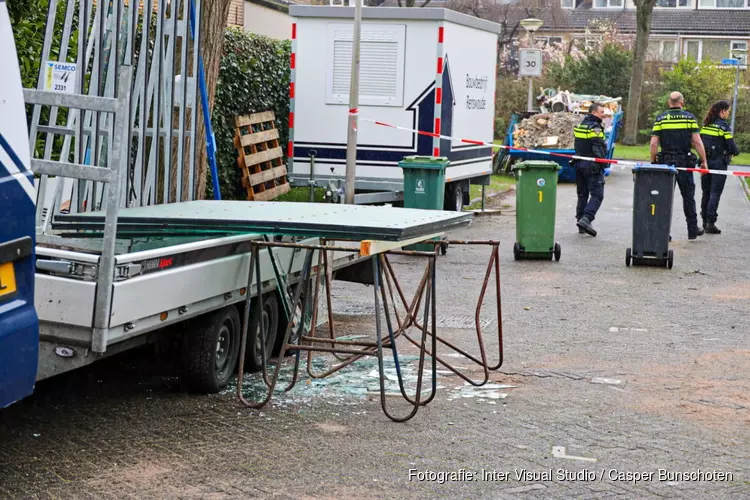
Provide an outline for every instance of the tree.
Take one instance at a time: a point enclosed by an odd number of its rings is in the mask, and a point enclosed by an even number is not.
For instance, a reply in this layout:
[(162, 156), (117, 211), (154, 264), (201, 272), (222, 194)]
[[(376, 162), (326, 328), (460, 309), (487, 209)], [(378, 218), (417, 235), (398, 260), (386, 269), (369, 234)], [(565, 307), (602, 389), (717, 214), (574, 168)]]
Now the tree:
[(651, 25), (652, 13), (657, 0), (633, 0), (636, 7), (636, 23), (637, 27), (633, 61), (633, 67), (630, 82), (630, 87), (626, 113), (625, 130), (622, 143), (628, 145), (636, 144), (638, 132), (638, 118), (646, 63), (646, 55)]
[[(208, 96), (209, 108), (209, 115), (213, 109), (213, 106), (223, 49), (231, 0), (213, 0), (202, 2), (200, 22), (201, 48), (205, 71), (205, 78)], [(196, 200), (205, 198), (207, 179), (207, 168), (208, 162), (206, 148), (206, 137), (205, 124), (199, 115), (196, 137), (197, 145), (195, 162), (196, 168)], [(202, 113), (202, 109), (198, 109), (198, 113)]]

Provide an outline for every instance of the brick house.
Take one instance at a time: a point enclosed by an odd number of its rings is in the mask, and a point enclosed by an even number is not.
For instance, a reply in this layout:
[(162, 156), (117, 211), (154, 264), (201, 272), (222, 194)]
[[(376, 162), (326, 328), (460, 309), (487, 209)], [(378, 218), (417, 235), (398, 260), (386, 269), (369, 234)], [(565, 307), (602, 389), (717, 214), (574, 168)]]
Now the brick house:
[[(683, 57), (690, 57), (698, 61), (709, 60), (718, 62), (729, 57), (731, 49), (747, 49), (750, 42), (750, 0), (659, 0), (653, 13), (648, 52), (649, 59), (667, 63), (674, 62)], [(595, 20), (606, 20), (614, 23), (621, 32), (634, 34), (636, 30), (636, 11), (632, 0), (556, 0), (561, 2), (561, 10), (550, 14), (542, 13), (538, 16), (546, 22), (537, 34), (553, 42), (569, 37), (582, 38), (587, 27)], [(747, 54), (734, 54), (746, 61)]]
[[(659, 0), (653, 13), (648, 56), (650, 60), (668, 63), (676, 62), (679, 58), (688, 56), (700, 61), (707, 59), (718, 61), (730, 57), (730, 49), (748, 49), (750, 42), (750, 0)], [(536, 34), (536, 38), (550, 42), (559, 42), (585, 38), (586, 29), (594, 21), (612, 21), (623, 34), (636, 34), (636, 11), (633, 0), (540, 0), (547, 8), (531, 8), (533, 16), (543, 20), (544, 24)], [(510, 32), (525, 15), (523, 6), (517, 9), (508, 9), (507, 19), (497, 19), (487, 16), (488, 20), (504, 24)], [(453, 7), (463, 0), (431, 0), (429, 7)], [(477, 4), (486, 10), (489, 5), (514, 4), (514, 0), (482, 0)], [(386, 0), (382, 5), (397, 6), (397, 0)], [(523, 29), (517, 28), (519, 33), (523, 33)], [(740, 57), (746, 60), (747, 54)], [(469, 0), (469, 4), (477, 3)]]

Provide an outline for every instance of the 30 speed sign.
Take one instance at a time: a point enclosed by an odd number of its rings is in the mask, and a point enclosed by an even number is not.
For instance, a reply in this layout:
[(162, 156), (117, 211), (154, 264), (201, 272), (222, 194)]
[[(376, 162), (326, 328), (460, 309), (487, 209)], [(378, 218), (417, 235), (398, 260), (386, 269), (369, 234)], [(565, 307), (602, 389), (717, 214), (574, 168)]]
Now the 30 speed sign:
[(542, 51), (539, 49), (521, 49), (519, 59), (519, 76), (541, 76), (542, 72)]

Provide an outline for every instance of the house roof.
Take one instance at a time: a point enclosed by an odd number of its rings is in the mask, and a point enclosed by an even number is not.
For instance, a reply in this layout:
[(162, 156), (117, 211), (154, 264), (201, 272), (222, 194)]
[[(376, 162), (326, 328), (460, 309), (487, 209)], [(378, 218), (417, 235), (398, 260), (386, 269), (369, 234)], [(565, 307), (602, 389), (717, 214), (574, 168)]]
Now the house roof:
[[(653, 11), (651, 30), (651, 34), (680, 34), (733, 35), (750, 36), (750, 10), (705, 10), (657, 9)], [(578, 8), (573, 10), (551, 13), (546, 12), (540, 13), (540, 17), (546, 22), (540, 31), (584, 31), (594, 20), (606, 20), (613, 21), (621, 32), (635, 33), (636, 29), (636, 14), (635, 10), (604, 11)]]
[[(745, 37), (750, 36), (750, 9), (709, 10), (681, 9), (655, 9), (652, 18), (651, 33), (655, 35), (664, 34), (715, 35), (739, 35)], [(583, 32), (594, 20), (606, 20), (614, 22), (619, 30), (626, 33), (636, 33), (636, 9), (618, 10), (601, 10), (591, 9), (591, 1), (585, 1), (577, 9), (545, 9), (535, 15), (546, 23), (541, 28), (541, 32), (548, 31)], [(508, 22), (513, 25), (528, 15), (520, 10), (510, 12)], [(450, 4), (449, 0), (431, 0), (429, 7), (446, 7)], [(385, 0), (382, 6), (397, 6), (397, 0)], [(496, 22), (501, 21), (489, 19)]]

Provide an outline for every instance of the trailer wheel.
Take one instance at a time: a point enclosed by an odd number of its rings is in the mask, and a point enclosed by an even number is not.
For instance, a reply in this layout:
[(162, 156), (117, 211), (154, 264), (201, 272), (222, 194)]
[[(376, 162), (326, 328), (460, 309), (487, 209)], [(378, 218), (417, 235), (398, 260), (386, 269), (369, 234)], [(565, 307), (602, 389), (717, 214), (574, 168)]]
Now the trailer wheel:
[(446, 187), (444, 206), (446, 210), (451, 211), (461, 212), (463, 207), (463, 187), (462, 182), (453, 182)]
[(183, 342), (182, 371), (182, 380), (189, 390), (208, 393), (217, 393), (225, 387), (229, 379), (234, 373), (238, 360), (241, 326), (240, 316), (235, 306), (230, 306), (200, 318), (186, 335)]
[[(260, 335), (261, 328), (254, 317), (250, 322), (250, 326), (254, 327), (248, 331), (245, 360), (248, 365), (248, 370), (252, 372), (261, 370), (263, 361), (262, 357), (261, 342), (265, 341), (265, 347), (266, 361), (270, 358), (275, 347), (279, 320), (279, 307), (278, 300), (275, 293), (268, 293), (263, 296), (263, 305), (261, 321), (263, 335)], [(251, 315), (255, 314), (255, 304), (251, 305)]]

